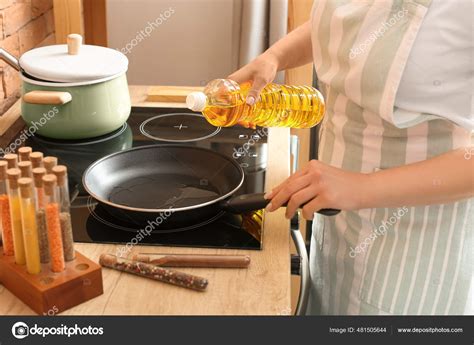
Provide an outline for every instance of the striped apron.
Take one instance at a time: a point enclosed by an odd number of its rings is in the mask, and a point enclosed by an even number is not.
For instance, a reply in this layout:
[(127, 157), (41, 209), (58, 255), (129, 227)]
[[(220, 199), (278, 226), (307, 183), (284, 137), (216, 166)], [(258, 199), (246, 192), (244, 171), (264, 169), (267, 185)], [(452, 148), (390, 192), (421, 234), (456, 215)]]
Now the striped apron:
[[(443, 119), (420, 113), (428, 120), (408, 128), (397, 128), (392, 119), (404, 110), (394, 107), (396, 92), (413, 43), (431, 0), (316, 0), (313, 8), (312, 23), (313, 56), (320, 86), (327, 103), (326, 116), (322, 126), (319, 159), (327, 164), (351, 171), (367, 173), (428, 159), (471, 143), (471, 133)], [(312, 286), (308, 314), (472, 314), (474, 243), (472, 200), (462, 200), (454, 203), (415, 207), (381, 208), (342, 212), (336, 217), (315, 216), (310, 258)], [(443, 181), (433, 180), (433, 189)]]

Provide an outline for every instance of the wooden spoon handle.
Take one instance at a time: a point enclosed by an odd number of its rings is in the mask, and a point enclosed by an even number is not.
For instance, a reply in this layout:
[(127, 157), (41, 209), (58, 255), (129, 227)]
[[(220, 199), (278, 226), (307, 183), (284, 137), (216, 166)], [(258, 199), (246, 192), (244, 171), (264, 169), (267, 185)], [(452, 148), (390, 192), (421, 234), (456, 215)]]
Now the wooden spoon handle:
[(140, 254), (134, 256), (133, 259), (137, 261), (149, 263), (165, 267), (191, 267), (214, 268), (247, 268), (250, 263), (250, 257), (246, 255), (199, 255), (177, 254), (168, 254), (152, 255)]

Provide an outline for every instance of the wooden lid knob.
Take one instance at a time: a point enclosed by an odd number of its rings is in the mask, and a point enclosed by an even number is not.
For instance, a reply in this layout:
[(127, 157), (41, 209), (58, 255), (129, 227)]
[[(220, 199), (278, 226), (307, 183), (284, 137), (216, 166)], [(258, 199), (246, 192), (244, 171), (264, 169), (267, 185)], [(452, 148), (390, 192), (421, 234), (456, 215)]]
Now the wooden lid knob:
[(31, 162), (32, 162), (32, 167), (35, 168), (41, 167), (43, 164), (43, 153), (41, 152), (32, 152), (29, 157)]
[(43, 164), (48, 174), (52, 173), (52, 168), (57, 165), (58, 160), (57, 157), (49, 156), (43, 158)]
[(18, 149), (18, 152), (20, 161), (26, 161), (30, 160), (30, 155), (32, 152), (32, 148), (30, 147), (25, 146)]
[(38, 167), (40, 168), (34, 168), (32, 171), (34, 180), (34, 184), (36, 188), (42, 188), (43, 186), (43, 182), (42, 178), (46, 175), (46, 169), (44, 168)]
[(19, 157), (15, 154), (6, 154), (4, 157), (4, 158), (8, 163), (8, 168), (11, 169), (17, 168), (18, 158)]
[(7, 161), (3, 160), (1, 161), (0, 162), (0, 180), (5, 180), (7, 177), (8, 164)]
[(83, 40), (82, 36), (78, 34), (71, 34), (67, 36), (68, 54), (71, 55), (78, 55), (82, 44), (82, 40)]
[(28, 178), (32, 176), (32, 165), (30, 161), (22, 161), (18, 163), (18, 168), (20, 169), (21, 173), (21, 177)]
[(53, 167), (52, 171), (57, 178), (58, 184), (59, 186), (63, 186), (66, 182), (67, 184), (67, 167), (63, 165), (58, 165), (54, 167)]
[(55, 175), (51, 174), (48, 174), (42, 177), (43, 181), (44, 191), (46, 195), (50, 196), (54, 195), (55, 189), (57, 185), (57, 179)]
[(14, 189), (18, 188), (18, 179), (19, 179), (21, 175), (21, 171), (19, 169), (15, 168), (11, 169), (8, 169), (7, 172), (7, 177), (9, 182), (9, 186)]
[(18, 184), (20, 188), (20, 193), (21, 197), (26, 198), (30, 198), (33, 196), (32, 187), (32, 179), (30, 178), (21, 178), (18, 180)]

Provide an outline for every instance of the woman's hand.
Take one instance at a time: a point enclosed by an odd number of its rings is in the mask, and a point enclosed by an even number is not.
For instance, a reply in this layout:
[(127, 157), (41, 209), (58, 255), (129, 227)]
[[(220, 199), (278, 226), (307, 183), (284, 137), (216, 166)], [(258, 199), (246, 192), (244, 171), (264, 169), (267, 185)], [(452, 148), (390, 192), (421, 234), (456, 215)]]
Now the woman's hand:
[(247, 82), (251, 82), (251, 87), (246, 100), (247, 104), (252, 105), (257, 101), (260, 93), (264, 87), (275, 79), (278, 69), (278, 59), (271, 52), (267, 51), (259, 56), (254, 60), (229, 76), (227, 78), (233, 80), (240, 84)]
[(364, 203), (362, 199), (365, 191), (369, 188), (369, 174), (355, 173), (330, 166), (316, 160), (311, 160), (305, 168), (295, 173), (282, 183), (264, 196), (271, 201), (267, 207), (267, 211), (271, 212), (281, 207), (284, 203), (288, 202), (285, 216), (291, 219), (299, 207), (302, 207), (303, 218), (310, 220), (313, 219), (314, 213), (323, 208), (329, 208), (347, 210), (352, 210), (359, 209)]

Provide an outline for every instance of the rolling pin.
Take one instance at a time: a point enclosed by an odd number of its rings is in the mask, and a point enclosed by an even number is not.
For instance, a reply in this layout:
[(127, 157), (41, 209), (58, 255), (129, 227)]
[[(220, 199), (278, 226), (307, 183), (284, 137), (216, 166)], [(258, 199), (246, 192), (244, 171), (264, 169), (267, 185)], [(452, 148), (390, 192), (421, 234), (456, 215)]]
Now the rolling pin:
[(141, 262), (148, 263), (164, 267), (183, 267), (216, 268), (247, 268), (250, 263), (250, 257), (247, 255), (207, 255), (185, 254), (138, 254), (133, 256), (133, 260)]

